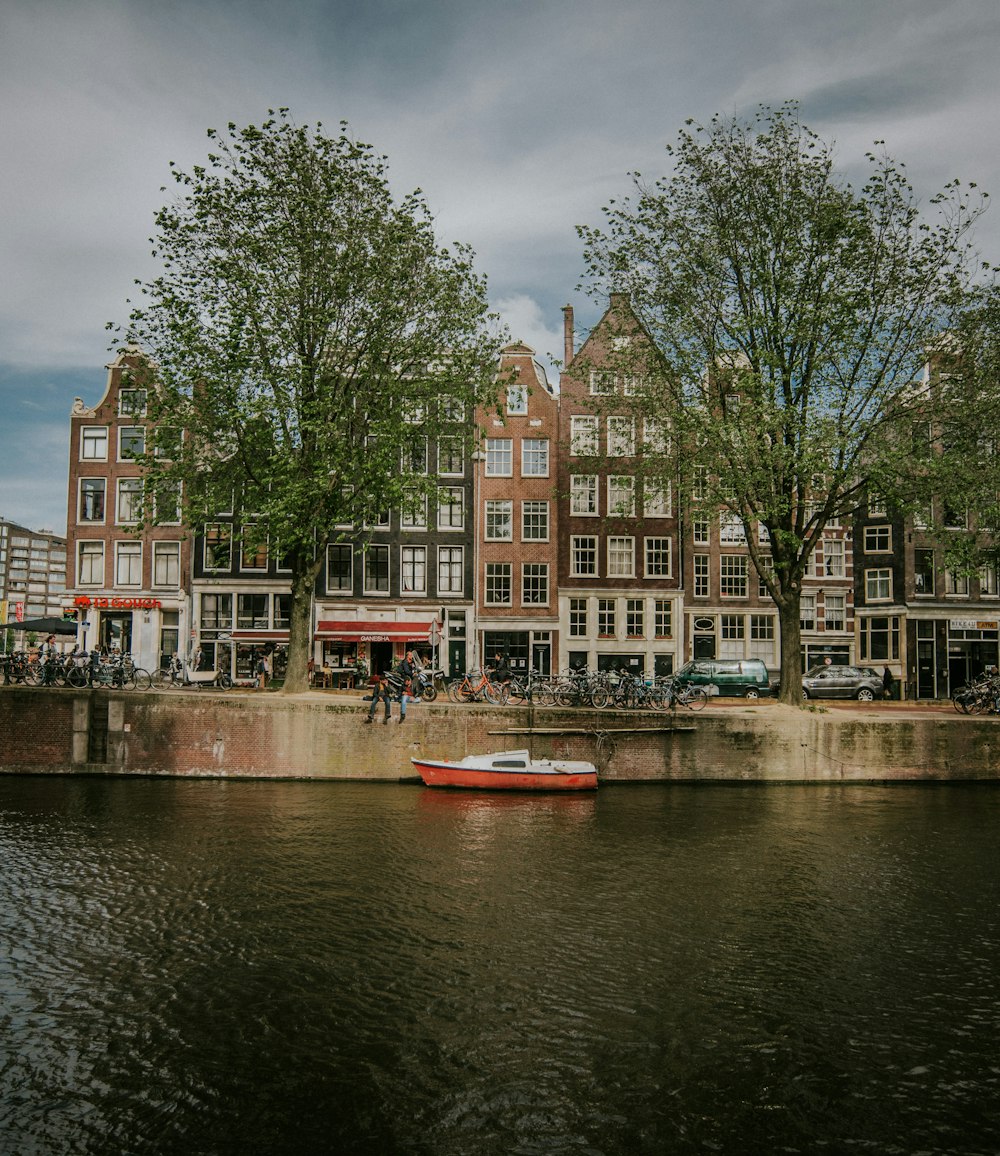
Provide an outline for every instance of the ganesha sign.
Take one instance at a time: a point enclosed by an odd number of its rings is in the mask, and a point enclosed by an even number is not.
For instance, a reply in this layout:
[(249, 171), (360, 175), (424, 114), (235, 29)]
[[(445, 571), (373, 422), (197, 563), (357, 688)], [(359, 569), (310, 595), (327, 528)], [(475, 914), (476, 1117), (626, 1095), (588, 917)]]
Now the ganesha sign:
[(79, 596), (74, 599), (74, 606), (79, 608), (140, 610), (159, 609), (162, 604), (160, 599), (152, 598), (117, 598)]

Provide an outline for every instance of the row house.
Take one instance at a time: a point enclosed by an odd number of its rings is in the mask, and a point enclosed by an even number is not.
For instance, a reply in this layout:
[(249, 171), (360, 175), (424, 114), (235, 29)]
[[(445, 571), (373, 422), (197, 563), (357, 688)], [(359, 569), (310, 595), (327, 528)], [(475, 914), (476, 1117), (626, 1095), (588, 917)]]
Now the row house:
[(79, 625), (78, 643), (86, 649), (119, 649), (134, 656), (138, 664), (152, 670), (180, 649), (191, 628), (188, 594), (191, 563), (191, 540), (181, 524), (179, 493), (163, 491), (156, 497), (162, 524), (138, 534), (142, 515), (143, 489), (142, 470), (135, 459), (147, 449), (146, 389), (136, 388), (132, 372), (139, 366), (135, 353), (123, 352), (110, 364), (104, 394), (93, 408), (76, 398), (71, 412), (66, 550), (66, 609), (77, 610)]
[(682, 565), (678, 516), (672, 488), (643, 475), (644, 454), (658, 452), (665, 432), (651, 423), (640, 425), (627, 400), (636, 388), (652, 343), (622, 294), (612, 294), (608, 308), (579, 350), (575, 349), (572, 307), (564, 308), (565, 367), (560, 380), (558, 488), (557, 492), (559, 532), (558, 589), (560, 667), (668, 673), (678, 666), (683, 652)]
[(559, 411), (558, 399), (531, 347), (516, 342), (503, 350), (500, 364), (501, 380), (508, 382), (499, 412), (481, 410), (477, 420), (484, 434), (480, 451), (475, 454), (476, 534), (476, 661), (490, 663), (498, 653), (506, 656), (513, 672), (535, 669), (543, 674), (551, 673), (559, 645), (559, 617), (556, 584), (559, 533), (558, 506), (555, 496)]

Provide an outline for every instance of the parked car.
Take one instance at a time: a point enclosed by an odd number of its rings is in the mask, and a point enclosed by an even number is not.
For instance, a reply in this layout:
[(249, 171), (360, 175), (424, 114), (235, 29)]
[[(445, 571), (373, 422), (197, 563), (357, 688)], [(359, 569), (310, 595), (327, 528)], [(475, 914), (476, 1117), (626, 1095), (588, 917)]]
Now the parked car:
[(770, 695), (770, 682), (766, 665), (759, 659), (730, 660), (726, 659), (696, 659), (687, 663), (676, 672), (676, 679), (684, 686), (690, 685), (704, 687), (708, 693), (713, 695), (742, 697), (753, 700)]
[(883, 691), (882, 677), (872, 668), (843, 665), (816, 665), (803, 675), (802, 686), (804, 696), (808, 698), (850, 698), (869, 702), (882, 697)]

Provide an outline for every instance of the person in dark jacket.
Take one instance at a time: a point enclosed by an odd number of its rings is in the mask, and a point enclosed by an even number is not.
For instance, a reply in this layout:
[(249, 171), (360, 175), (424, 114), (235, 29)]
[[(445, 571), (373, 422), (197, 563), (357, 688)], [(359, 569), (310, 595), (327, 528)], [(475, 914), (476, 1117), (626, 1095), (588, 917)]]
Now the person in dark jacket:
[(893, 696), (893, 690), (895, 682), (893, 674), (887, 665), (884, 668), (882, 681), (883, 685), (883, 697), (890, 700)]
[(367, 718), (363, 721), (367, 724), (372, 724), (380, 697), (384, 704), (384, 712), (383, 725), (387, 725), (391, 717), (391, 692), (385, 673), (378, 673), (372, 688), (372, 699)]

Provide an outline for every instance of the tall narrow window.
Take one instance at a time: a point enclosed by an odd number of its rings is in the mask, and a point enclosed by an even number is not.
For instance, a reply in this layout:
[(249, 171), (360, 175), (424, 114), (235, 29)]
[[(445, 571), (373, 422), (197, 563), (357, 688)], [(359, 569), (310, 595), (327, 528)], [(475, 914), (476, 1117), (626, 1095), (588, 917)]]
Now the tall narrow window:
[(403, 546), (401, 550), (401, 589), (404, 594), (426, 594), (426, 548), (422, 546)]

